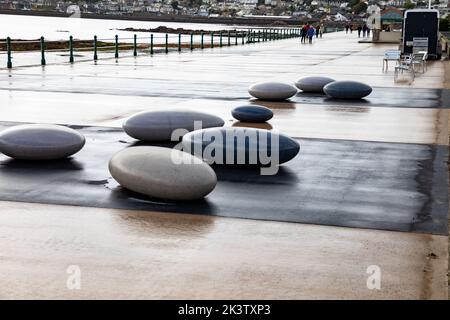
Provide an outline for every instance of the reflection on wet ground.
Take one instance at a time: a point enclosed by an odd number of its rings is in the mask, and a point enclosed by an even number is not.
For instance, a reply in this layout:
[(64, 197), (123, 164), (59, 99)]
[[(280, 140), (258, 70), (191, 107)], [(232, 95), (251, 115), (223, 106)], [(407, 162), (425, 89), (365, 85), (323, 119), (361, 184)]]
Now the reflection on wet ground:
[(255, 128), (268, 130), (272, 130), (273, 128), (273, 127), (270, 123), (266, 122), (262, 123), (253, 123), (237, 121), (232, 124), (232, 127), (240, 127)]
[(201, 236), (210, 232), (214, 225), (214, 219), (197, 218), (194, 214), (188, 219), (183, 219), (181, 215), (173, 214), (173, 215), (181, 217), (178, 219), (174, 219), (160, 215), (150, 214), (142, 212), (132, 212), (128, 211), (114, 216), (114, 219), (117, 220), (117, 227), (123, 229), (124, 232), (128, 233), (132, 233), (139, 237), (148, 238), (146, 237), (157, 238), (162, 236), (165, 237), (174, 237), (179, 241), (192, 239), (196, 239)]

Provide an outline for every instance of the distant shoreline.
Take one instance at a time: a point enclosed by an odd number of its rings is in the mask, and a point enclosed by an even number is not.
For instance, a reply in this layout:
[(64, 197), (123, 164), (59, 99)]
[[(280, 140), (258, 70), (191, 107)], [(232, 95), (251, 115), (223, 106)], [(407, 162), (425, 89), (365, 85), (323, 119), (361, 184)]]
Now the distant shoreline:
[[(225, 17), (214, 17), (214, 18), (195, 16), (167, 15), (154, 15), (144, 14), (122, 15), (87, 14), (82, 14), (80, 18), (89, 19), (102, 19), (117, 20), (140, 21), (168, 22), (191, 23), (217, 24), (232, 25), (270, 26), (298, 26), (305, 22), (317, 22), (317, 19), (310, 19), (304, 21), (299, 18), (280, 19), (266, 18), (247, 18)], [(12, 10), (0, 9), (0, 14), (34, 16), (57, 17), (68, 17), (68, 14), (52, 11), (34, 11)]]

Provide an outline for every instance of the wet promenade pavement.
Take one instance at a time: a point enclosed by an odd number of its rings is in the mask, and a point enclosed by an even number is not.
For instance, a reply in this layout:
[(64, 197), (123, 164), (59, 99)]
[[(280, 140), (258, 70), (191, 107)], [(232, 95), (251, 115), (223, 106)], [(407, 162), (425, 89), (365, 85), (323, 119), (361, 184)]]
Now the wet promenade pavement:
[[(93, 62), (0, 70), (0, 92), (1, 128), (19, 122), (58, 123), (84, 127), (91, 149), (87, 148), (66, 167), (60, 164), (53, 176), (48, 167), (30, 166), (0, 158), (0, 298), (26, 297), (107, 298), (447, 298), (448, 120), (449, 94), (444, 75), (444, 62), (430, 62), (427, 73), (418, 76), (412, 84), (394, 83), (392, 71), (382, 73), (382, 55), (391, 45), (359, 44), (355, 35), (328, 34), (311, 45), (302, 45), (295, 39), (236, 47), (133, 58)], [(340, 80), (351, 79), (365, 82), (375, 89), (366, 100), (349, 103), (301, 93), (287, 102), (259, 102), (275, 111), (269, 126), (296, 138), (303, 147), (297, 159), (285, 165), (280, 175), (270, 181), (236, 172), (218, 171), (219, 186), (206, 200), (206, 206), (186, 205), (148, 205), (139, 200), (133, 202), (114, 191), (104, 166), (109, 156), (96, 154), (94, 149), (109, 151), (122, 147), (119, 141), (134, 142), (117, 130), (125, 118), (138, 111), (176, 108), (198, 110), (221, 116), (228, 126), (241, 124), (231, 118), (231, 109), (250, 100), (246, 88), (256, 81), (277, 80), (293, 83), (298, 77), (322, 74)], [(82, 271), (82, 290), (68, 290), (66, 286), (68, 265), (79, 265)], [(368, 290), (366, 268), (378, 265), (382, 273), (382, 290)]]

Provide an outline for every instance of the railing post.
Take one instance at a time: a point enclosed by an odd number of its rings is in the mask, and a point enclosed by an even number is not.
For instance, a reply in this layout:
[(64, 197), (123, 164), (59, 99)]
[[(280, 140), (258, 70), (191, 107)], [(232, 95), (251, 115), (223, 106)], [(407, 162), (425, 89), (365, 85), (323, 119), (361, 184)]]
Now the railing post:
[(94, 51), (94, 61), (97, 61), (98, 60), (97, 49), (97, 37), (95, 34), (94, 39), (93, 45)]
[(133, 49), (133, 56), (136, 57), (137, 55), (137, 36), (138, 35), (134, 34), (134, 38)]
[(222, 44), (222, 40), (223, 34), (222, 36), (222, 31), (220, 31), (219, 36), (219, 46), (222, 47), (223, 43)]
[(193, 44), (193, 32), (191, 32), (190, 35), (190, 50), (192, 51), (194, 49)]
[(7, 46), (7, 68), (10, 69), (12, 68), (12, 63), (11, 50), (12, 52), (11, 45), (11, 38), (9, 37), (7, 37), (6, 48)]
[(119, 48), (118, 39), (118, 35), (115, 35), (115, 57), (116, 59), (119, 58)]
[(154, 54), (153, 41), (154, 43), (153, 38), (153, 34), (151, 34), (150, 37), (150, 54), (152, 55)]
[(201, 49), (204, 49), (204, 34), (205, 33), (201, 32)]
[(211, 32), (211, 37), (210, 41), (211, 43), (210, 44), (211, 48), (214, 48), (214, 32)]
[(261, 35), (261, 31), (259, 29), (258, 31), (258, 42), (261, 42), (261, 38), (260, 40)]
[(243, 46), (245, 43), (245, 31), (242, 31), (241, 34), (241, 42)]
[(235, 42), (235, 46), (239, 45), (238, 44), (238, 33), (236, 29), (234, 31)]
[(228, 35), (227, 44), (229, 47), (231, 44), (231, 34), (230, 30), (228, 30), (228, 31), (227, 37)]
[(178, 52), (181, 52), (181, 48), (182, 50), (181, 45), (181, 33), (179, 33), (178, 36)]
[(73, 49), (73, 36), (70, 36), (69, 39), (69, 62), (72, 63), (74, 62)]
[(168, 35), (166, 32), (165, 39), (165, 52), (167, 55), (169, 50), (168, 49)]
[(44, 38), (45, 37), (41, 36), (40, 41), (41, 57), (41, 65), (46, 65), (45, 54), (45, 45)]

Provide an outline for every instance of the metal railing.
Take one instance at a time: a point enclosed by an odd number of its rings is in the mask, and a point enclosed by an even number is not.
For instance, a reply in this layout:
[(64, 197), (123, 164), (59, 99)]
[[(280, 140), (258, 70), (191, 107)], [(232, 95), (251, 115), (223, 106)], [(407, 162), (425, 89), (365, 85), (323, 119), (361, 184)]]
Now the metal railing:
[(76, 40), (71, 35), (67, 41), (46, 41), (43, 36), (38, 40), (13, 40), (8, 36), (5, 41), (0, 43), (6, 52), (6, 67), (9, 69), (13, 68), (13, 56), (19, 53), (40, 53), (40, 65), (46, 65), (48, 53), (66, 53), (69, 59), (64, 62), (76, 63), (76, 53), (91, 53), (90, 58), (79, 61), (99, 60), (103, 52), (114, 55), (104, 59), (114, 58), (118, 59), (123, 56), (137, 56), (141, 54), (151, 55), (159, 53), (167, 54), (172, 51), (180, 52), (219, 47), (227, 47), (299, 37), (300, 33), (300, 28), (261, 28), (259, 29), (244, 29), (238, 30), (199, 32), (187, 34), (162, 34), (156, 35), (152, 34), (138, 37), (136, 33), (130, 38), (121, 38), (117, 35), (111, 39), (99, 39), (95, 36), (90, 40)]

